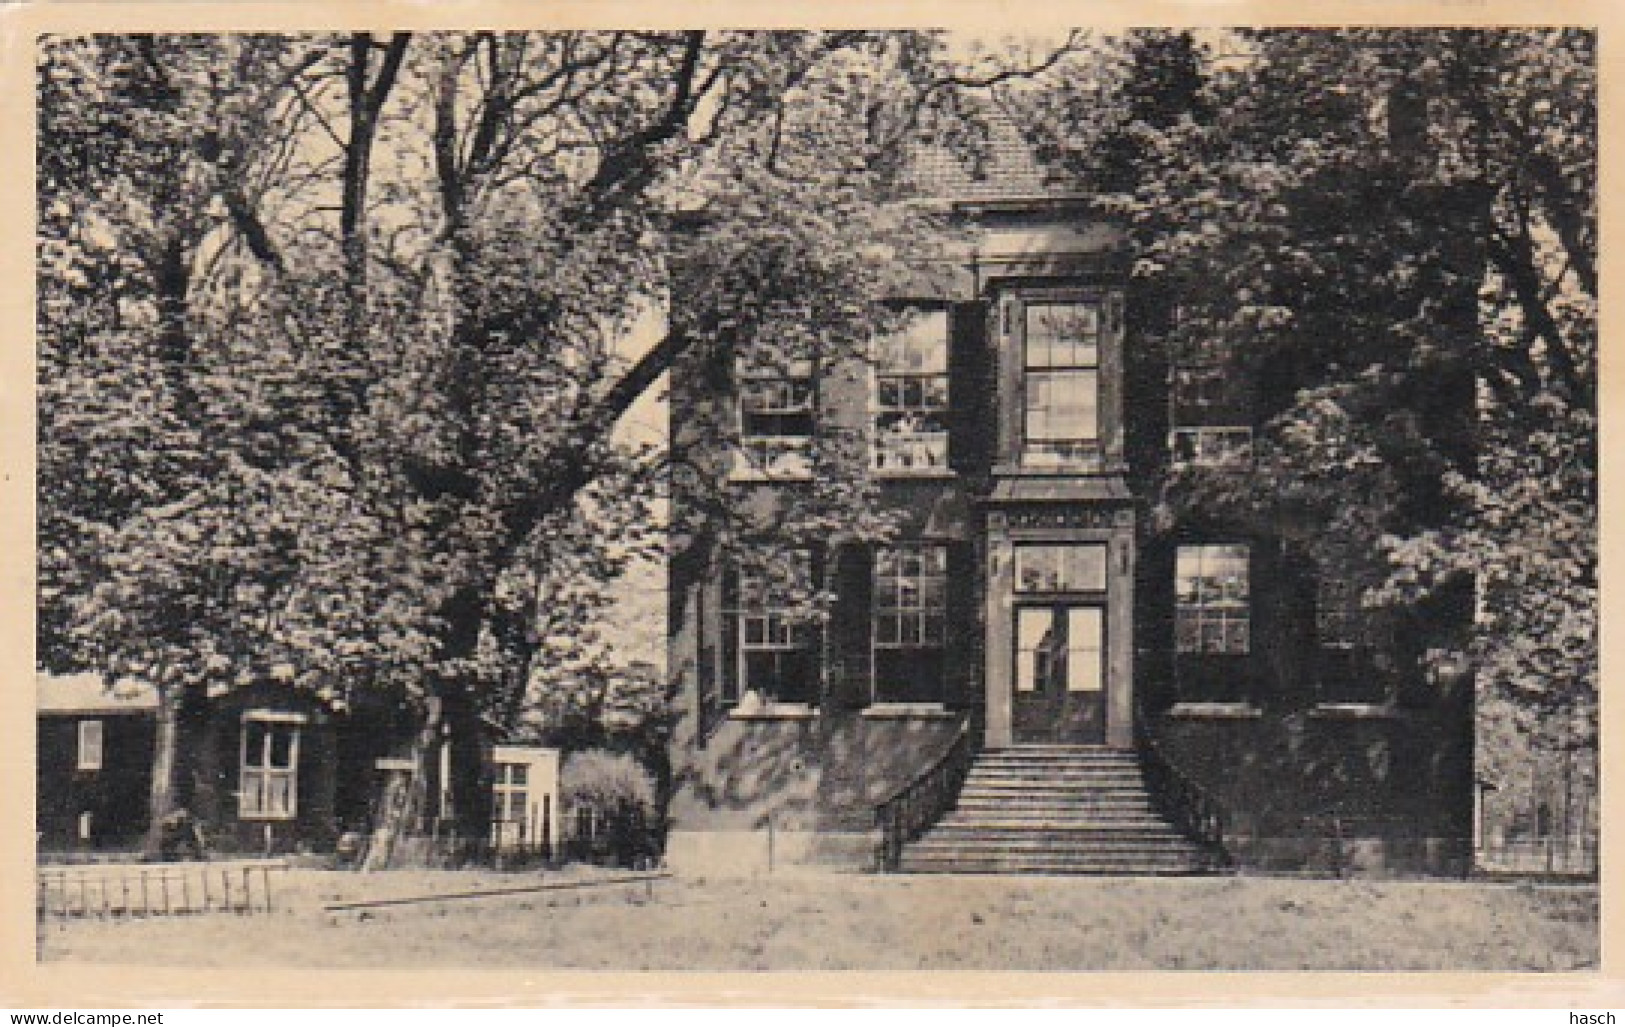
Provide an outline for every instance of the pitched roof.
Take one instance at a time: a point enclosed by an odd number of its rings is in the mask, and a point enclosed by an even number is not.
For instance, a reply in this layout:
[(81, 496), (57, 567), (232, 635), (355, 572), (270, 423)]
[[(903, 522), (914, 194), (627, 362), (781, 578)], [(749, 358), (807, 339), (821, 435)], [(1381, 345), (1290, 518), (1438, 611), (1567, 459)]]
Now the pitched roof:
[(134, 714), (155, 712), (158, 707), (157, 689), (150, 683), (131, 678), (121, 678), (109, 687), (101, 675), (93, 672), (71, 675), (57, 675), (42, 673), (36, 675), (36, 709), (39, 714)]
[(913, 148), (903, 177), (910, 191), (924, 198), (969, 202), (980, 201), (1074, 197), (1076, 193), (1056, 185), (1040, 163), (1034, 149), (1009, 111), (997, 103), (989, 102), (981, 106), (987, 129), (986, 138), (971, 145), (956, 147), (934, 140), (923, 141)]

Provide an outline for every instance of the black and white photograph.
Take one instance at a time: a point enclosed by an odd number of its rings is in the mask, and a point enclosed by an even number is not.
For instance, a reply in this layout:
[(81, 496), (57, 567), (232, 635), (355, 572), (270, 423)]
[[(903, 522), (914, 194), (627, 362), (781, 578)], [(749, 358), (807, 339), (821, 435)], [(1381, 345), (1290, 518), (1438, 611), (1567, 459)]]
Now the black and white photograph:
[(1585, 25), (1061, 27), (1015, 20), (972, 28), (451, 28), (48, 32), (34, 40), (34, 957), (39, 966), (734, 974), (1467, 973), (1600, 974), (1598, 31)]

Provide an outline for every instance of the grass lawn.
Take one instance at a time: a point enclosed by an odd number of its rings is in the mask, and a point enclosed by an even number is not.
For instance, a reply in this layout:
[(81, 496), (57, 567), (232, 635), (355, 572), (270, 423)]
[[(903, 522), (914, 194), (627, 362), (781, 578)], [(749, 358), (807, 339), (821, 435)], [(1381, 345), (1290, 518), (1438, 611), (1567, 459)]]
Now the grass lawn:
[(1123, 971), (1180, 970), (1286, 971), (1559, 971), (1596, 968), (1599, 957), (1599, 902), (1596, 888), (1441, 882), (1320, 881), (1238, 877), (1205, 879), (796, 876), (731, 880), (680, 878), (655, 883), (651, 896), (642, 885), (385, 908), (361, 913), (325, 914), (320, 905), (332, 901), (517, 886), (536, 882), (534, 874), (395, 872), (373, 875), (295, 870), (279, 888), (276, 913), (249, 917), (216, 914), (137, 921), (76, 921), (44, 930), (44, 960), (201, 966), (288, 965), (334, 967), (468, 966), (610, 971)]

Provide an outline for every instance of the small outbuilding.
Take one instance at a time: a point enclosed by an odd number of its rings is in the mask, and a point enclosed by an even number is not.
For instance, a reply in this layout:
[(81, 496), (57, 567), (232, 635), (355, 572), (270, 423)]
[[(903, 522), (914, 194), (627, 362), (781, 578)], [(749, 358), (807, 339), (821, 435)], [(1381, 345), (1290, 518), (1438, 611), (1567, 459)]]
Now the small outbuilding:
[(158, 704), (158, 692), (151, 684), (127, 678), (109, 684), (97, 673), (56, 675), (42, 673), (36, 676), (37, 755), (36, 766), (36, 841), (41, 852), (108, 851), (139, 849), (148, 825), (149, 796)]

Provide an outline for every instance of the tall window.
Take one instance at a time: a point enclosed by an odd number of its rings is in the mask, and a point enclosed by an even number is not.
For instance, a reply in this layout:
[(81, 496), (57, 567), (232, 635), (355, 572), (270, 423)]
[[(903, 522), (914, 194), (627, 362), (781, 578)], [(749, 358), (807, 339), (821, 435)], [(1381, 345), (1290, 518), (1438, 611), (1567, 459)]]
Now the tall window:
[(948, 462), (948, 318), (945, 310), (915, 311), (902, 332), (877, 340), (875, 356), (875, 382), (873, 466), (876, 470), (898, 472), (945, 470)]
[(1176, 559), (1176, 649), (1181, 654), (1222, 655), (1246, 655), (1250, 650), (1250, 595), (1249, 550), (1245, 544), (1211, 544), (1179, 547)]
[(529, 764), (503, 761), (495, 765), (493, 816), (499, 821), (508, 824), (524, 825), (528, 819)]
[(1391, 699), (1391, 680), (1372, 663), (1373, 624), (1361, 603), (1362, 584), (1358, 576), (1328, 568), (1317, 577), (1315, 618), (1319, 663), (1319, 698), (1321, 702), (1338, 703), (1383, 704)]
[(787, 566), (774, 568), (774, 573), (736, 573), (734, 582), (735, 602), (730, 614), (735, 658), (730, 690), (723, 695), (726, 702), (738, 703), (750, 692), (764, 702), (815, 704), (819, 696), (819, 671), (815, 628), (804, 607), (811, 590), (811, 567), (806, 553), (798, 553), (789, 560)]
[(1360, 604), (1360, 588), (1347, 576), (1322, 574), (1316, 581), (1316, 630), (1319, 643), (1323, 648), (1340, 649), (1352, 649), (1358, 645), (1361, 625)]
[(936, 702), (942, 699), (946, 626), (946, 548), (932, 544), (877, 549), (875, 554), (872, 592), (875, 698), (877, 702)]
[(1100, 308), (1097, 304), (1076, 302), (1033, 302), (1025, 306), (1023, 464), (1040, 467), (1072, 466), (1091, 462), (1099, 455), (1099, 400)]
[(741, 361), (737, 368), (740, 418), (740, 449), (746, 473), (801, 475), (810, 471), (809, 454), (815, 427), (815, 389), (810, 361), (790, 361), (782, 368), (771, 369)]
[(104, 722), (98, 719), (88, 719), (78, 721), (77, 755), (76, 766), (79, 771), (95, 771), (103, 768)]
[(1170, 450), (1175, 465), (1242, 469), (1252, 461), (1251, 406), (1247, 388), (1228, 369), (1221, 346), (1209, 340), (1185, 343), (1177, 349), (1170, 390)]
[(244, 818), (265, 819), (291, 819), (297, 814), (297, 776), (300, 730), (297, 716), (263, 711), (251, 711), (244, 715), (242, 730), (239, 815)]

